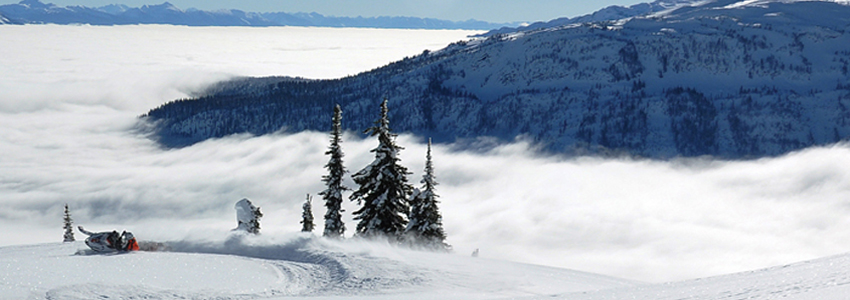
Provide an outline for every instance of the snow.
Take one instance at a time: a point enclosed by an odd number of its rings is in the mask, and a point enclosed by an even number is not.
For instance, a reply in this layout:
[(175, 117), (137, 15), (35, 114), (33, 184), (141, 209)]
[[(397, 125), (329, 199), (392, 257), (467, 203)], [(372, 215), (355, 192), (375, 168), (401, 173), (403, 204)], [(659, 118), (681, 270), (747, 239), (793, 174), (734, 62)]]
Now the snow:
[(679, 299), (699, 300), (722, 299), (786, 299), (790, 300), (833, 299), (846, 299), (850, 292), (850, 274), (847, 270), (850, 265), (850, 255), (843, 255), (740, 273), (686, 281), (598, 291), (591, 293), (578, 293), (559, 295), (558, 297), (577, 300), (590, 299), (670, 300)]
[(254, 225), (258, 220), (256, 213), (257, 209), (246, 197), (236, 203), (234, 207), (236, 211), (237, 223), (237, 228), (234, 230), (239, 230), (249, 232), (253, 232), (257, 230)]
[(223, 233), (217, 240), (183, 240), (168, 243), (172, 250), (160, 252), (136, 252), (100, 255), (87, 253), (83, 242), (1, 247), (0, 255), (0, 299), (259, 299), (566, 299), (706, 300), (721, 299), (844, 299), (850, 292), (850, 255), (843, 255), (740, 273), (707, 278), (658, 284), (648, 284), (570, 270), (487, 259), (458, 254), (419, 252), (361, 240), (334, 241), (307, 234), (294, 234), (278, 236), (252, 236)]
[(832, 2), (845, 5), (850, 4), (850, 1), (846, 0), (746, 0), (744, 1), (736, 2), (723, 7), (723, 9), (727, 9), (749, 7), (767, 7), (768, 4), (775, 3), (792, 3), (796, 2), (807, 1), (811, 2), (813, 1)]
[(0, 253), (0, 299), (93, 299), (97, 298), (220, 299), (290, 298), (294, 296), (309, 298), (355, 297), (365, 299), (402, 298), (411, 299), (487, 299), (531, 296), (586, 291), (606, 288), (632, 286), (635, 282), (581, 272), (478, 258), (464, 255), (417, 252), (375, 243), (353, 240), (337, 242), (307, 234), (270, 237), (232, 234), (217, 240), (186, 240), (169, 243), (171, 250), (167, 252), (137, 252), (103, 255), (86, 255), (82, 242), (2, 247)]

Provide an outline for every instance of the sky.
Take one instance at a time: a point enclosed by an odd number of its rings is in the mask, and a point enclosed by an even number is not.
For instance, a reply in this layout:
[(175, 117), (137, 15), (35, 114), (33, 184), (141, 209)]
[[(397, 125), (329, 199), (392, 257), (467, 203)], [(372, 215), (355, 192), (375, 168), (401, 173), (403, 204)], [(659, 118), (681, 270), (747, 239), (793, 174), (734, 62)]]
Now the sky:
[[(625, 6), (648, 1), (632, 0), (602, 0), (596, 1), (574, 0), (527, 0), (523, 1), (507, 0), (433, 0), (429, 1), (413, 0), (245, 0), (170, 0), (169, 2), (182, 9), (195, 8), (204, 10), (235, 9), (253, 12), (315, 12), (330, 16), (370, 17), (377, 16), (405, 16), (442, 19), (456, 21), (463, 21), (471, 19), (498, 23), (507, 22), (525, 22), (546, 21), (562, 17), (572, 17), (587, 14), (611, 5), (621, 5)], [(52, 3), (62, 6), (78, 5), (96, 7), (112, 4), (124, 4), (131, 7), (154, 4), (159, 4), (165, 1), (143, 0), (41, 0), (46, 3)], [(0, 4), (19, 3), (14, 0), (0, 0)]]
[[(300, 231), (301, 208), (306, 195), (323, 191), (328, 135), (324, 132), (283, 133), (254, 137), (240, 134), (179, 149), (163, 149), (146, 137), (136, 117), (170, 100), (186, 98), (210, 84), (234, 76), (284, 75), (336, 79), (463, 39), (470, 31), (306, 28), (191, 27), (160, 25), (94, 26), (29, 25), (0, 27), (0, 37), (17, 47), (0, 47), (0, 184), (0, 246), (61, 242), (63, 205), (68, 202), (75, 223), (93, 231), (128, 230), (141, 240), (171, 241), (211, 231), (226, 231), (236, 226), (234, 204), (245, 197), (262, 209), (261, 231), (272, 235)], [(461, 256), (480, 248), (480, 257), (566, 268), (649, 282), (659, 282), (710, 276), (785, 264), (848, 252), (850, 239), (850, 146), (844, 144), (803, 150), (780, 157), (748, 161), (689, 159), (667, 161), (546, 156), (536, 152), (534, 146), (520, 140), (480, 153), (458, 151), (451, 145), (435, 145), (432, 152), (447, 240)], [(356, 135), (360, 128), (350, 128), (343, 141), (346, 168), (353, 173), (372, 162), (376, 141)], [(401, 134), (401, 162), (412, 172), (409, 181), (418, 187), (424, 166), (425, 138)], [(350, 213), (358, 209), (355, 202), (345, 202), (347, 237), (356, 225)], [(324, 216), (323, 206), (314, 202), (314, 216)]]

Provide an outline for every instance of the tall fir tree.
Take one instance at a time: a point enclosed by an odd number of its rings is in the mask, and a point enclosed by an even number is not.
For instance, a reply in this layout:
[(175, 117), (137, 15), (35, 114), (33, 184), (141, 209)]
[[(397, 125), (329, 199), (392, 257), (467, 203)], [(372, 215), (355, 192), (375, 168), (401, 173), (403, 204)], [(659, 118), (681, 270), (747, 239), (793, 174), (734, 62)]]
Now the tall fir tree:
[(313, 222), (314, 218), (312, 212), (312, 198), (308, 193), (306, 199), (306, 200), (302, 207), (303, 208), (302, 217), (302, 221), (300, 222), (302, 225), (302, 232), (312, 232), (315, 226)]
[(74, 242), (75, 240), (73, 229), (73, 221), (71, 217), (68, 204), (66, 202), (64, 209), (64, 224), (63, 228), (65, 229), (63, 242)]
[(408, 242), (414, 245), (436, 250), (450, 250), (451, 246), (445, 243), (446, 236), (442, 224), (442, 217), (439, 211), (436, 198), (439, 197), (435, 192), (435, 188), (438, 184), (434, 175), (434, 171), (431, 153), (431, 141), (429, 138), (426, 159), (426, 163), (422, 180), (423, 188), (415, 190), (410, 202), (410, 206), (409, 222), (405, 232), (405, 235)]
[(323, 236), (333, 238), (342, 238), (346, 229), (342, 219), (342, 213), (344, 210), (342, 207), (343, 198), (342, 193), (350, 189), (342, 185), (343, 177), (346, 172), (343, 163), (343, 159), (344, 155), (340, 144), (342, 143), (342, 112), (340, 106), (336, 104), (332, 120), (331, 137), (329, 149), (325, 154), (331, 156), (326, 166), (330, 174), (323, 176), (323, 180), (328, 188), (319, 193), (324, 199), (327, 210), (324, 219), (325, 222)]
[(387, 102), (386, 97), (381, 104), (381, 116), (374, 126), (369, 128), (363, 132), (378, 137), (379, 145), (370, 152), (375, 152), (375, 160), (370, 164), (352, 176), (359, 187), (349, 198), (356, 201), (363, 206), (354, 212), (355, 220), (359, 220), (355, 231), (358, 236), (370, 238), (383, 236), (389, 239), (400, 239), (407, 225), (406, 216), (409, 210), (408, 197), (412, 192), (412, 187), (407, 182), (406, 176), (410, 174), (405, 167), (399, 164), (399, 153), (403, 148), (395, 144), (396, 135), (392, 133), (389, 124)]

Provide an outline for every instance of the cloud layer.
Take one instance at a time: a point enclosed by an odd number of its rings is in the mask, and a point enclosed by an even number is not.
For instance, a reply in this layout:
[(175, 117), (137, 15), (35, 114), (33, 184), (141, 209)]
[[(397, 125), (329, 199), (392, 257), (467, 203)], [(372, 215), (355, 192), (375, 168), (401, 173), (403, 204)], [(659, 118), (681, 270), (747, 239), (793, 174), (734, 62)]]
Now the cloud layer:
[[(192, 28), (168, 26), (1, 26), (0, 34), (19, 47), (0, 47), (0, 207), (1, 245), (59, 242), (62, 237), (62, 205), (69, 202), (75, 222), (92, 230), (127, 229), (143, 240), (172, 240), (235, 228), (234, 202), (246, 197), (263, 209), (262, 231), (271, 234), (299, 231), (301, 207), (307, 193), (314, 195), (314, 213), (319, 224), (324, 211), (320, 196), (328, 134), (312, 132), (255, 137), (234, 136), (165, 151), (135, 131), (137, 115), (166, 101), (184, 97), (214, 81), (236, 75), (285, 75), (328, 78), (351, 74), (460, 39), (466, 32), (296, 28)], [(748, 161), (719, 161), (703, 159), (660, 161), (587, 157), (569, 158), (542, 155), (522, 140), (473, 153), (457, 151), (450, 145), (436, 145), (433, 154), (446, 232), (458, 255), (467, 255), (478, 247), (482, 257), (562, 267), (648, 281), (677, 280), (741, 271), (845, 252), (850, 248), (850, 177), (850, 148), (846, 145), (809, 149), (777, 158)], [(343, 144), (347, 169), (353, 173), (371, 162), (376, 141), (348, 133)], [(401, 135), (397, 141), (403, 146), (402, 163), (415, 173), (408, 178), (418, 188), (424, 166), (424, 137)], [(346, 226), (355, 228), (350, 214), (357, 204), (346, 202)]]

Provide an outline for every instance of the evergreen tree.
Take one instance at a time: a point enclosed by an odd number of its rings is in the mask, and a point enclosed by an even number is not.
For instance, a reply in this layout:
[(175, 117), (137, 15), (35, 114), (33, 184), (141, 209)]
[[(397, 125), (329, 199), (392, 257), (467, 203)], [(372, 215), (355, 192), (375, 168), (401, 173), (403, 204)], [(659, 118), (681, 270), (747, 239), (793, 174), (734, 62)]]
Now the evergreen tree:
[(437, 250), (448, 250), (452, 247), (445, 243), (445, 234), (442, 225), (442, 218), (439, 212), (436, 198), (439, 197), (435, 192), (435, 188), (438, 184), (434, 175), (434, 171), (431, 153), (431, 140), (429, 139), (426, 158), (426, 164), (421, 182), (423, 184), (421, 192), (419, 189), (415, 190), (410, 202), (411, 207), (410, 209), (409, 222), (405, 233), (409, 242), (415, 245)]
[(72, 226), (73, 221), (70, 214), (68, 205), (66, 202), (64, 210), (64, 227), (65, 231), (64, 236), (64, 241), (62, 242), (74, 242), (75, 240), (73, 230), (73, 224)]
[(251, 223), (251, 230), (249, 230), (249, 232), (255, 234), (259, 234), (260, 227), (259, 220), (263, 215), (261, 212), (259, 207), (254, 207), (252, 211), (254, 217)]
[(345, 230), (345, 226), (342, 220), (342, 200), (343, 202), (342, 192), (350, 189), (342, 185), (343, 176), (347, 172), (343, 165), (343, 154), (340, 143), (341, 143), (342, 128), (341, 124), (342, 118), (342, 112), (340, 106), (336, 105), (334, 109), (334, 114), (332, 119), (331, 138), (331, 143), (328, 150), (325, 154), (331, 156), (326, 166), (330, 174), (323, 176), (323, 182), (325, 182), (327, 189), (319, 193), (323, 197), (327, 211), (324, 217), (325, 223), (323, 237), (339, 238), (343, 237)]
[(409, 210), (408, 197), (412, 193), (412, 188), (407, 182), (406, 176), (410, 174), (405, 167), (400, 165), (399, 153), (403, 148), (395, 144), (395, 134), (391, 133), (388, 116), (387, 99), (382, 101), (380, 118), (373, 126), (363, 132), (377, 137), (379, 142), (378, 147), (372, 150), (375, 154), (375, 160), (370, 164), (352, 176), (359, 187), (349, 198), (356, 201), (363, 206), (354, 212), (355, 220), (360, 220), (356, 228), (356, 235), (364, 237), (374, 237), (385, 236), (392, 239), (399, 239), (403, 233), (407, 223), (406, 216)]
[(302, 221), (300, 222), (302, 225), (302, 232), (312, 232), (315, 226), (313, 222), (314, 218), (312, 212), (312, 198), (308, 193), (306, 200), (302, 207), (303, 208), (302, 217)]
[(233, 230), (239, 230), (246, 231), (253, 234), (259, 234), (260, 225), (259, 220), (263, 215), (261, 212), (259, 207), (256, 207), (246, 198), (237, 202), (235, 206), (237, 213), (237, 228)]

